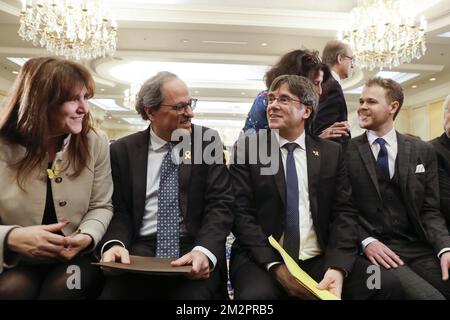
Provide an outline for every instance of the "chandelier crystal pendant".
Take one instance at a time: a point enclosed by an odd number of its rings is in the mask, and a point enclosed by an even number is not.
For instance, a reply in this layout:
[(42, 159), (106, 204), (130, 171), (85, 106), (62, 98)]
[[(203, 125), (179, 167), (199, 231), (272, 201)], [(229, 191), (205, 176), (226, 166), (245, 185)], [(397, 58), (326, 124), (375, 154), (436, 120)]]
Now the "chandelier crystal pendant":
[(18, 33), (22, 39), (32, 42), (34, 46), (40, 46), (45, 48), (54, 54), (77, 60), (84, 59), (92, 59), (109, 55), (113, 55), (116, 49), (117, 33), (117, 26), (116, 21), (110, 18), (102, 4), (102, 0), (22, 0), (22, 9), (20, 15), (20, 27)]
[(354, 52), (355, 62), (359, 67), (371, 70), (377, 67), (381, 69), (385, 67), (392, 68), (404, 63), (410, 63), (414, 58), (419, 59), (426, 53), (426, 41), (425, 37), (426, 21), (422, 16), (419, 23), (416, 22), (415, 15), (407, 1), (385, 0), (363, 0), (358, 2), (360, 5), (352, 10), (350, 14), (350, 21), (349, 25), (345, 30), (338, 32), (337, 38), (349, 44)]

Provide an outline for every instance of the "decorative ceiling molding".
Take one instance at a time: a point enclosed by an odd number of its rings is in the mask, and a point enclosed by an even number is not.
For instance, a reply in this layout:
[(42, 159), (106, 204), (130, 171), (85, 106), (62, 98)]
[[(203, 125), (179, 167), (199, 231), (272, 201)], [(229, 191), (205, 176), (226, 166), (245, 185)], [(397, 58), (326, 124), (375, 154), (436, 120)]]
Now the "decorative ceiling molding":
[(20, 13), (20, 8), (16, 6), (11, 5), (7, 3), (4, 1), (0, 1), (0, 11), (2, 11), (4, 12), (18, 17)]

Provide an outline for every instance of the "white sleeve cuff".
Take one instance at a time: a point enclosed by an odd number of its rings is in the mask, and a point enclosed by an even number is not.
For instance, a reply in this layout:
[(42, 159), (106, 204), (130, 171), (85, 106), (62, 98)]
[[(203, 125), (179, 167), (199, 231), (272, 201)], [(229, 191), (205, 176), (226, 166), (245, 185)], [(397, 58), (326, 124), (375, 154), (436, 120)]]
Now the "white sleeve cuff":
[(269, 271), (270, 271), (271, 268), (276, 265), (281, 264), (281, 262), (270, 262), (272, 263), (267, 263), (266, 266), (266, 270)]
[(199, 251), (205, 254), (209, 259), (213, 265), (213, 267), (211, 271), (213, 271), (217, 263), (217, 259), (213, 253), (211, 251), (204, 247), (200, 246), (197, 246), (193, 248), (192, 251)]
[(124, 249), (125, 247), (125, 245), (119, 240), (110, 240), (103, 244), (103, 245), (101, 249), (101, 255), (100, 260), (103, 257), (104, 249), (108, 244), (112, 243), (116, 242), (114, 243), (120, 244)]
[(437, 254), (439, 255), (437, 255), (440, 260), (441, 255), (446, 252), (450, 251), (450, 248), (444, 248)]
[(364, 251), (367, 246), (371, 243), (379, 240), (375, 239), (377, 238), (370, 237), (368, 237), (361, 242), (361, 243), (363, 251)]

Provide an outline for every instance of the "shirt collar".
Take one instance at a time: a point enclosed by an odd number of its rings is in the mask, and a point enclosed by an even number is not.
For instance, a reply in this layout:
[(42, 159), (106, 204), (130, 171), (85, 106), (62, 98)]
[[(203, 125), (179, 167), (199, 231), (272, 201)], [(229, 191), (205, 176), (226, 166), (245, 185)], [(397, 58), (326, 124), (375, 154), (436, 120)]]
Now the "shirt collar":
[(341, 79), (338, 73), (337, 73), (332, 69), (331, 68), (331, 73), (334, 79), (340, 84), (341, 84)]
[(164, 140), (158, 136), (157, 135), (153, 130), (154, 129), (150, 128), (150, 139), (149, 148), (154, 151), (156, 151), (164, 147), (167, 143), (168, 142)]
[(282, 147), (288, 143), (295, 143), (300, 146), (301, 149), (306, 150), (305, 137), (305, 131), (303, 131), (303, 132), (298, 138), (293, 141), (289, 141), (286, 139), (280, 136), (278, 132), (275, 132), (275, 136), (277, 137), (278, 142), (281, 148)]
[(372, 145), (378, 137), (379, 138), (383, 138), (386, 142), (387, 145), (392, 146), (397, 142), (397, 137), (396, 133), (395, 128), (392, 128), (387, 134), (381, 137), (379, 137), (369, 131), (366, 131), (367, 137), (370, 145)]

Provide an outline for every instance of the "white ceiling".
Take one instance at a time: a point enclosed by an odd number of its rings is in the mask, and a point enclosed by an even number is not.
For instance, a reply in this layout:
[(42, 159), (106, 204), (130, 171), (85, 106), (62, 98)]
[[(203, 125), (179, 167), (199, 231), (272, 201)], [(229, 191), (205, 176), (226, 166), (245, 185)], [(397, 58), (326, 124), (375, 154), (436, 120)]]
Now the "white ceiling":
[[(345, 26), (350, 10), (357, 5), (357, 0), (324, 0), (318, 1), (274, 0), (222, 0), (104, 0), (118, 22), (118, 49), (114, 56), (84, 62), (94, 74), (97, 84), (96, 98), (113, 98), (120, 105), (126, 86), (125, 81), (112, 77), (110, 71), (111, 67), (137, 60), (146, 61), (203, 63), (266, 66), (271, 66), (283, 53), (300, 48), (307, 48), (321, 50), (327, 41), (336, 37), (337, 30)], [(402, 65), (394, 71), (420, 73), (418, 77), (403, 83), (406, 90), (406, 104), (412, 106), (426, 99), (438, 99), (450, 93), (450, 38), (436, 37), (439, 33), (450, 32), (450, 0), (430, 1), (409, 0), (408, 7), (422, 6), (429, 7), (420, 13), (428, 19), (427, 50), (425, 56), (409, 65)], [(19, 68), (5, 57), (28, 57), (47, 54), (45, 50), (35, 48), (29, 43), (22, 41), (17, 34), (18, 26), (18, 16), (21, 6), (21, 0), (0, 0), (0, 90), (7, 92), (15, 76), (12, 71)], [(191, 83), (191, 94), (205, 101), (224, 101), (237, 103), (244, 102), (248, 107), (258, 91), (264, 89), (263, 85), (250, 85), (246, 81), (237, 80), (224, 83), (199, 81)], [(223, 108), (207, 108), (197, 114), (199, 120), (211, 119), (217, 121), (229, 120), (242, 121), (245, 117), (245, 104), (239, 106), (239, 113), (223, 112)], [(134, 118), (134, 112), (102, 112), (94, 108), (96, 112), (105, 116), (103, 125), (108, 128), (134, 129), (125, 118)], [(374, 74), (356, 68), (353, 76), (343, 84), (347, 90), (359, 87), (366, 78)], [(356, 101), (357, 95), (346, 94), (351, 108)], [(428, 80), (432, 77), (437, 78), (432, 83)], [(418, 85), (412, 90), (411, 85)], [(152, 76), (150, 69), (148, 77)]]

